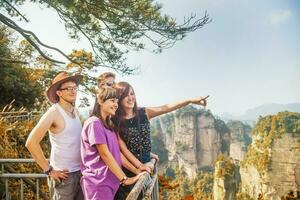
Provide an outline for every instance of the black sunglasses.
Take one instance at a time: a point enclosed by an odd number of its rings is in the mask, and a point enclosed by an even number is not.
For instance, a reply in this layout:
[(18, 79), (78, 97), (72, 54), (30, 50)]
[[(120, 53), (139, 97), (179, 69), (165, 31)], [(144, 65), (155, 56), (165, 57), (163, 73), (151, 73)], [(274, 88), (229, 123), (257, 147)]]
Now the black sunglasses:
[(115, 85), (115, 81), (108, 81), (106, 82), (102, 85), (106, 85), (110, 87), (114, 85)]

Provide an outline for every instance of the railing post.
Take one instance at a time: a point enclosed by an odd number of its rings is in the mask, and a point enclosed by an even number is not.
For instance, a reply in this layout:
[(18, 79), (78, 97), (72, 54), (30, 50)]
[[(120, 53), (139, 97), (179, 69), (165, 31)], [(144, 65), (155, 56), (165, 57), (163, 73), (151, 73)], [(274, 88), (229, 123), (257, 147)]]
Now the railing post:
[[(48, 199), (48, 195), (40, 191), (40, 185), (39, 187), (40, 181), (38, 181), (42, 178), (47, 178), (47, 175), (43, 174), (29, 173), (15, 173), (18, 172), (6, 165), (4, 169), (4, 164), (11, 163), (32, 163), (36, 162), (32, 159), (12, 159), (6, 158), (8, 159), (1, 158), (0, 161), (0, 169), (3, 171), (0, 171), (0, 179), (4, 179), (3, 180), (5, 184), (5, 200), (10, 200), (12, 195), (11, 194), (9, 190), (9, 180), (12, 179), (16, 179), (20, 180), (20, 187), (19, 191), (18, 198), (22, 200), (24, 199), (24, 186), (28, 186), (26, 185), (28, 184), (35, 194), (37, 200), (41, 195), (44, 199)], [(34, 178), (35, 182), (30, 180), (30, 178)], [(5, 168), (5, 173), (4, 171)]]
[(36, 199), (39, 200), (39, 179), (36, 179)]
[(23, 200), (24, 198), (24, 185), (22, 177), (21, 179), (21, 185), (20, 196), (20, 200)]
[(156, 199), (159, 200), (159, 190), (158, 177), (157, 177), (155, 185), (156, 190), (155, 188), (156, 191), (155, 196), (156, 194)]
[(8, 185), (8, 180), (6, 177), (5, 182), (5, 190), (6, 200), (9, 200), (9, 196)]

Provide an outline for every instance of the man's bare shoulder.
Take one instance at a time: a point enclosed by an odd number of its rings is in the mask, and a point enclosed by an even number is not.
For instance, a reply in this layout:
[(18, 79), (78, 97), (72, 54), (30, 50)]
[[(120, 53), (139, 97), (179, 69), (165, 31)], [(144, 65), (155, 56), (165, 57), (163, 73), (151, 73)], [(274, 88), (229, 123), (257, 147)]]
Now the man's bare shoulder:
[(59, 113), (59, 112), (55, 106), (53, 104), (43, 115), (41, 119), (54, 121), (54, 120), (57, 116)]

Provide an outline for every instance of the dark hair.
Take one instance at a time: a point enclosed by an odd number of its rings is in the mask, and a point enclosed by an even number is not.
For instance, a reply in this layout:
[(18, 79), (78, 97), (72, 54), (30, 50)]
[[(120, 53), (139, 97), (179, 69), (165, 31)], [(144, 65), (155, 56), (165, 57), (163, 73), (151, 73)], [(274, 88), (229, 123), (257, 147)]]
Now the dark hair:
[(92, 113), (91, 112), (90, 116), (95, 116), (99, 118), (104, 124), (107, 128), (112, 129), (114, 129), (114, 126), (110, 118), (108, 117), (105, 119), (102, 118), (101, 113), (101, 107), (99, 103), (99, 102), (103, 102), (102, 103), (109, 99), (118, 98), (117, 90), (113, 88), (100, 88), (98, 91), (94, 106)]
[[(121, 104), (122, 100), (129, 95), (130, 89), (132, 89), (134, 94), (134, 91), (131, 85), (127, 82), (120, 82), (116, 84), (115, 87), (117, 89), (119, 102), (118, 105), (119, 105), (115, 115), (113, 119), (115, 123), (117, 132), (118, 132), (123, 139), (122, 134), (127, 129), (124, 124), (126, 114)], [(136, 99), (134, 105), (133, 109), (133, 113), (138, 117), (138, 109)]]

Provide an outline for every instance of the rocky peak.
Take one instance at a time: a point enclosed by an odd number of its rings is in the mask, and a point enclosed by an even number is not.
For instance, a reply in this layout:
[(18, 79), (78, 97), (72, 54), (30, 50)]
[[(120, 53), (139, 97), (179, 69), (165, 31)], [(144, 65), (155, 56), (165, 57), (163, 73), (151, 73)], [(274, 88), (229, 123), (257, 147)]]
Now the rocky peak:
[(173, 113), (160, 117), (154, 121), (152, 128), (156, 131), (161, 131), (161, 136), (169, 153), (168, 154), (168, 160), (170, 164), (178, 165), (183, 168), (190, 177), (193, 177), (199, 169), (210, 167), (213, 168), (213, 163), (219, 154), (223, 153), (228, 155), (230, 144), (230, 134), (228, 129), (223, 121), (213, 116), (209, 110), (199, 109), (192, 106), (188, 106)]

